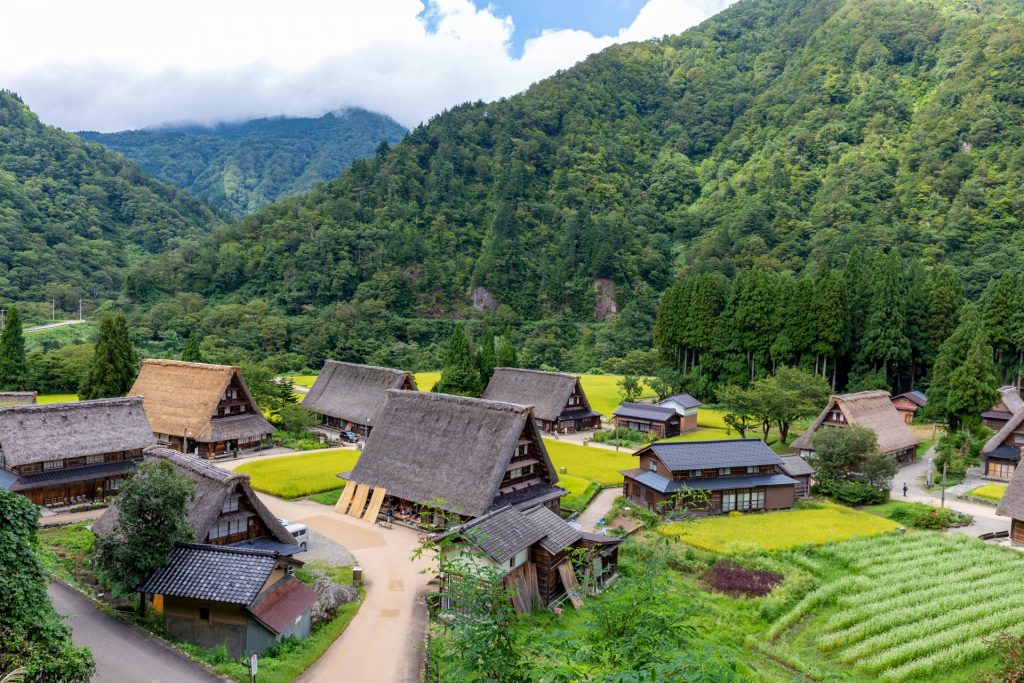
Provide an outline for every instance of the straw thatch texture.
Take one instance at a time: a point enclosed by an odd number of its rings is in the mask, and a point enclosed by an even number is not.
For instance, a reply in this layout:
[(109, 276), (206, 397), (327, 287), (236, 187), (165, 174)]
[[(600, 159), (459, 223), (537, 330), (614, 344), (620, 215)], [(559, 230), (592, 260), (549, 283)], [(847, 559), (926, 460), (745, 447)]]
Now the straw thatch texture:
[(389, 494), (418, 503), (438, 502), (439, 507), (454, 513), (473, 517), (481, 515), (490, 509), (519, 439), (524, 430), (535, 440), (552, 484), (557, 481), (557, 476), (534, 424), (531, 409), (526, 406), (440, 394), (391, 390), (351, 477), (357, 483), (386, 488)]
[[(578, 383), (578, 377), (569, 374), (510, 368), (496, 368), (483, 394), (484, 399), (529, 406), (533, 406), (535, 418), (552, 422), (556, 421), (566, 408), (567, 403)], [(584, 395), (585, 409), (590, 410), (589, 403)]]
[(1024, 402), (1017, 387), (1012, 385), (999, 387), (998, 391), (1000, 395), (1000, 403), (1005, 410), (1011, 414), (1015, 414), (1024, 410)]
[(7, 406), (30, 405), (36, 404), (37, 400), (37, 392), (33, 391), (29, 392), (13, 392), (0, 392), (0, 407)]
[(66, 403), (18, 406), (0, 408), (0, 447), (3, 451), (8, 468), (38, 462), (141, 449), (153, 444), (155, 440), (146, 420), (141, 397), (128, 397)]
[(1018, 466), (1015, 470), (1005, 491), (1003, 496), (997, 506), (996, 511), (998, 515), (1010, 517), (1015, 519), (1024, 520), (1024, 467)]
[(832, 410), (839, 409), (845, 417), (847, 424), (862, 427), (875, 433), (879, 450), (884, 453), (898, 451), (917, 446), (918, 439), (892, 404), (889, 393), (881, 390), (831, 396), (828, 404), (808, 430), (792, 442), (791, 446), (796, 449), (813, 449), (812, 441), (813, 435), (826, 419)]
[(321, 372), (303, 400), (301, 405), (314, 412), (363, 425), (374, 426), (376, 417), (384, 403), (387, 389), (417, 389), (412, 373), (393, 369), (327, 360)]
[[(255, 494), (250, 485), (250, 479), (248, 475), (221, 469), (209, 462), (163, 447), (152, 447), (145, 450), (146, 460), (165, 460), (171, 463), (177, 471), (195, 482), (194, 497), (188, 508), (188, 522), (200, 543), (206, 539), (210, 529), (221, 516), (224, 503), (230, 495), (238, 492), (280, 543), (294, 544), (295, 540)], [(117, 498), (93, 525), (93, 530), (98, 536), (111, 533), (118, 515)]]
[[(145, 359), (130, 394), (142, 396), (152, 432), (183, 437), (187, 428), (189, 440), (207, 443), (244, 436), (253, 436), (272, 433), (276, 431), (262, 416), (237, 367), (159, 359)], [(246, 419), (237, 421), (235, 428), (245, 421), (245, 431), (234, 436), (217, 436), (211, 422), (219, 403), (234, 377), (249, 405)], [(224, 429), (231, 429), (226, 422)]]
[(1024, 408), (1013, 414), (1006, 424), (986, 442), (981, 451), (982, 454), (987, 454), (996, 450), (1008, 440), (1013, 432), (1020, 428), (1021, 423), (1024, 422)]

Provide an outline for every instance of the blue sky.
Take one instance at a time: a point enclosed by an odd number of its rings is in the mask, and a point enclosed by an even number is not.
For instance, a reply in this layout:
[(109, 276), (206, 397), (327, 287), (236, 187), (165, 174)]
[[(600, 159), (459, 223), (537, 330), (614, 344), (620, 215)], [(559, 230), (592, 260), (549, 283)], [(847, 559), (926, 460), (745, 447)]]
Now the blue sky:
[(500, 16), (510, 16), (514, 22), (515, 28), (512, 38), (512, 51), (514, 56), (520, 56), (526, 40), (540, 36), (544, 30), (574, 29), (588, 32), (596, 36), (614, 35), (621, 29), (631, 24), (648, 0), (494, 0), (490, 2), (483, 0), (474, 0), (477, 7), (484, 10), (490, 7), (493, 13)]

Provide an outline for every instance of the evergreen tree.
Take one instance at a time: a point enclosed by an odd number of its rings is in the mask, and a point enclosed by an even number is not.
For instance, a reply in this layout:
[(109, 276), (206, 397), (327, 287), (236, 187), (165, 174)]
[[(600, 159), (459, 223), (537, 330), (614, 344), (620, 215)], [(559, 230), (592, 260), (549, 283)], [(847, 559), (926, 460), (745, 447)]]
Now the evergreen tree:
[(847, 286), (842, 273), (832, 270), (820, 280), (816, 288), (811, 310), (814, 329), (814, 339), (812, 349), (815, 354), (815, 369), (826, 379), (831, 371), (832, 388), (835, 388), (836, 371), (839, 359), (848, 342), (850, 313), (848, 307)]
[(910, 390), (913, 390), (918, 377), (923, 373), (929, 342), (928, 326), (929, 312), (929, 297), (927, 287), (927, 277), (919, 261), (915, 259), (908, 264), (905, 279), (905, 333), (910, 345), (910, 364), (907, 378)]
[(767, 362), (771, 346), (775, 336), (775, 330), (777, 298), (777, 276), (768, 270), (757, 268), (737, 276), (733, 293), (735, 322), (742, 350), (746, 353), (750, 379), (757, 377), (759, 364), (763, 366)]
[(104, 314), (100, 321), (99, 332), (92, 360), (79, 393), (83, 400), (123, 396), (131, 387), (137, 375), (137, 357), (129, 335), (126, 318), (122, 312)]
[(990, 281), (981, 298), (981, 316), (983, 325), (993, 349), (996, 366), (1000, 379), (1004, 378), (1003, 362), (1012, 356), (1015, 349), (1015, 339), (1018, 295), (1015, 290), (1016, 278), (1008, 275)]
[(930, 368), (935, 362), (941, 345), (957, 328), (959, 312), (965, 302), (962, 283), (955, 269), (948, 265), (941, 265), (929, 272), (926, 284), (928, 302), (927, 323), (927, 346), (921, 362)]
[(482, 386), (480, 373), (474, 362), (469, 341), (462, 324), (458, 322), (452, 332), (447, 351), (445, 365), (442, 371), (441, 376), (433, 391), (441, 393), (479, 397), (482, 393)]
[(18, 309), (12, 307), (7, 312), (5, 325), (0, 333), (0, 390), (13, 391), (28, 389), (27, 384), (29, 376), (21, 318)]
[(497, 363), (497, 356), (495, 346), (495, 338), (493, 332), (488, 329), (485, 334), (484, 338), (477, 355), (477, 363), (480, 375), (482, 387), (486, 387), (492, 376)]
[(934, 419), (946, 421), (952, 431), (959, 428), (959, 418), (956, 412), (950, 408), (951, 376), (968, 355), (976, 331), (981, 328), (980, 314), (975, 304), (967, 303), (961, 309), (958, 316), (959, 324), (950, 336), (941, 344), (932, 371), (926, 413)]
[(972, 337), (968, 352), (962, 363), (949, 375), (949, 388), (946, 397), (946, 409), (957, 417), (959, 424), (967, 426), (974, 426), (979, 423), (981, 413), (991, 407), (998, 398), (997, 383), (992, 348), (984, 328), (976, 328)]
[(903, 268), (899, 255), (894, 249), (888, 255), (876, 257), (870, 280), (871, 299), (863, 342), (862, 361), (866, 364), (885, 371), (890, 383), (895, 384), (898, 366), (910, 360), (910, 342), (905, 333), (904, 291)]
[(198, 337), (193, 329), (190, 333), (182, 353), (181, 360), (189, 362), (205, 362), (201, 354)]
[(686, 289), (684, 283), (676, 283), (663, 293), (658, 308), (654, 330), (654, 341), (662, 357), (677, 371), (683, 371), (683, 358), (686, 350), (683, 330), (685, 325), (684, 315), (686, 314)]
[(871, 291), (869, 285), (872, 261), (862, 248), (858, 246), (851, 251), (842, 273), (847, 304), (846, 308), (849, 312), (848, 333), (845, 352), (850, 358), (855, 358), (860, 354), (861, 344), (866, 328), (868, 315), (870, 308)]

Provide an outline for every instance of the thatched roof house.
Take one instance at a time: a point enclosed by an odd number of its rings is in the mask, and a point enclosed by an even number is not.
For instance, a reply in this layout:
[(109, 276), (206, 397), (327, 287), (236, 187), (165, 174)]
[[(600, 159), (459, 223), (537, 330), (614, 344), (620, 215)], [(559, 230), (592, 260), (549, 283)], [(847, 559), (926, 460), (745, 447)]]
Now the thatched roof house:
[(321, 372), (301, 403), (304, 407), (323, 416), (326, 426), (353, 431), (367, 436), (375, 423), (375, 419), (385, 401), (386, 393), (389, 389), (417, 390), (417, 386), (411, 372), (379, 367), (327, 360)]
[[(198, 542), (222, 545), (249, 541), (256, 539), (267, 539), (260, 545), (289, 555), (299, 550), (291, 535), (252, 490), (248, 475), (222, 469), (209, 462), (163, 447), (150, 447), (144, 453), (146, 460), (164, 460), (171, 463), (178, 472), (195, 483), (194, 496), (188, 507), (188, 521)], [(101, 536), (112, 533), (119, 511), (115, 500), (93, 525), (93, 532)]]
[(0, 407), (23, 405), (32, 405), (37, 403), (37, 392), (33, 391), (17, 392), (19, 391), (10, 391), (8, 392), (0, 392)]
[(872, 431), (876, 436), (878, 448), (881, 452), (893, 455), (899, 463), (905, 464), (914, 460), (918, 439), (893, 405), (888, 392), (881, 390), (831, 396), (828, 404), (815, 421), (803, 434), (792, 442), (791, 446), (800, 451), (800, 455), (805, 457), (813, 452), (813, 436), (821, 426), (832, 427), (858, 426)]
[(983, 446), (981, 452), (982, 465), (984, 476), (1005, 481), (1009, 481), (1014, 474), (1021, 459), (1021, 450), (1024, 445), (1024, 408), (1011, 416)]
[(0, 487), (21, 492), (37, 504), (49, 507), (59, 507), (102, 499), (116, 491), (117, 483), (142, 455), (142, 450), (155, 442), (148, 426), (140, 397), (130, 397), (52, 404), (0, 407)]
[(597, 428), (600, 424), (600, 415), (592, 410), (578, 377), (570, 374), (513, 368), (496, 368), (483, 394), (483, 399), (516, 404), (534, 406), (534, 416), (546, 432), (562, 429), (573, 431)]
[(244, 382), (238, 367), (158, 359), (145, 359), (130, 393), (142, 396), (152, 431), (159, 441), (179, 450), (194, 452), (209, 457), (258, 447), (276, 430), (267, 422)]
[(1012, 474), (1003, 496), (997, 506), (996, 514), (1011, 518), (1010, 538), (1014, 545), (1024, 545), (1024, 470), (1019, 469)]
[(525, 510), (542, 504), (558, 508), (558, 499), (566, 492), (555, 485), (558, 478), (533, 419), (532, 408), (520, 405), (440, 394), (390, 390), (369, 439), (335, 510), (376, 519), (377, 511), (363, 508), (370, 491), (376, 489), (386, 491), (388, 501), (377, 500), (377, 510), (382, 505), (404, 509), (436, 502), (438, 507), (464, 517), (474, 517), (507, 505)]
[(1016, 414), (1024, 411), (1024, 402), (1017, 387), (1012, 385), (1008, 385), (998, 388), (999, 399), (991, 409), (982, 413), (983, 424), (987, 427), (999, 431)]

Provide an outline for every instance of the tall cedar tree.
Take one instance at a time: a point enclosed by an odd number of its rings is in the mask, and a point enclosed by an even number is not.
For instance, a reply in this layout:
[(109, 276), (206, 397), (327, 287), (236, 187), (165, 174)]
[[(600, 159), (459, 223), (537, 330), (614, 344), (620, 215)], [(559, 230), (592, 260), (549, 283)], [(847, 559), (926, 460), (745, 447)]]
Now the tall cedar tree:
[(501, 338), (497, 348), (497, 367), (517, 368), (519, 365), (517, 351), (507, 331)]
[(188, 503), (193, 499), (194, 482), (181, 474), (165, 459), (141, 462), (120, 487), (117, 499), (117, 517), (110, 535), (97, 538), (95, 543), (97, 572), (102, 581), (118, 595), (125, 595), (133, 592), (158, 568), (167, 562), (176, 541), (192, 541), (193, 533), (187, 518)]
[(863, 249), (859, 246), (851, 250), (845, 267), (842, 272), (845, 293), (849, 315), (848, 339), (846, 352), (851, 356), (855, 356), (861, 347), (862, 339), (865, 332), (870, 304), (870, 290), (868, 286), (870, 274), (870, 263), (875, 260), (868, 257)]
[(831, 387), (835, 388), (836, 371), (839, 357), (848, 350), (850, 313), (848, 302), (846, 284), (841, 272), (831, 271), (818, 282), (811, 310), (812, 316), (810, 320), (804, 319), (806, 324), (814, 325), (813, 351), (815, 355), (815, 373), (819, 372), (823, 378), (828, 378), (831, 371)]
[(0, 575), (2, 582), (0, 589), (0, 674), (22, 666), (27, 668), (26, 680), (44, 683), (59, 683), (90, 680), (95, 670), (91, 654), (87, 649), (72, 644), (70, 630), (55, 612), (47, 594), (47, 571), (37, 557), (37, 536), (39, 509), (23, 496), (0, 488)]
[(985, 329), (977, 327), (972, 337), (968, 352), (960, 365), (949, 376), (949, 389), (945, 399), (947, 411), (956, 415), (959, 423), (966, 426), (976, 426), (980, 419), (980, 414), (991, 407), (998, 398), (995, 368), (992, 358), (993, 353)]
[(1003, 368), (1004, 360), (1015, 360), (1015, 339), (1018, 296), (1016, 290), (1016, 278), (1010, 275), (991, 280), (981, 298), (981, 313), (983, 325), (994, 352), (997, 373), (1000, 380), (1006, 377)]
[(480, 375), (481, 385), (485, 387), (490, 380), (496, 366), (497, 360), (497, 356), (495, 346), (495, 338), (492, 330), (487, 330), (477, 355), (477, 363)]
[(13, 391), (28, 389), (27, 384), (29, 376), (21, 318), (18, 309), (13, 307), (7, 312), (5, 325), (0, 335), (0, 390)]
[(939, 265), (929, 272), (926, 283), (928, 306), (926, 327), (927, 331), (927, 347), (922, 360), (923, 364), (930, 367), (935, 363), (941, 344), (953, 333), (959, 322), (959, 312), (966, 301), (961, 280), (955, 269), (949, 265)]
[(126, 318), (121, 311), (114, 314), (104, 314), (100, 321), (99, 332), (92, 360), (79, 392), (81, 399), (86, 400), (123, 396), (128, 392), (135, 380), (138, 370), (136, 353), (130, 339)]
[(777, 275), (763, 268), (757, 268), (737, 276), (733, 290), (735, 323), (741, 346), (746, 355), (749, 368), (749, 378), (754, 379), (762, 371), (769, 358), (776, 320), (775, 309), (777, 302), (778, 279)]
[(905, 322), (903, 265), (897, 252), (893, 250), (888, 255), (876, 257), (870, 280), (870, 308), (867, 318), (862, 353), (862, 361), (876, 370), (884, 370), (891, 384), (895, 387), (896, 371), (900, 365), (910, 360), (910, 342), (905, 333)]
[(442, 371), (440, 379), (433, 390), (440, 393), (479, 397), (482, 393), (482, 388), (480, 373), (474, 362), (469, 341), (462, 324), (458, 322), (452, 332), (447, 351), (445, 366)]
[(189, 362), (204, 362), (200, 349), (199, 341), (196, 333), (193, 329), (190, 333), (183, 350), (181, 360)]
[(946, 421), (952, 430), (958, 429), (960, 423), (956, 411), (950, 409), (951, 377), (969, 353), (975, 332), (981, 328), (981, 318), (977, 308), (972, 302), (963, 305), (958, 315), (959, 323), (952, 333), (940, 346), (932, 371), (926, 413), (934, 419)]
[(910, 363), (906, 378), (910, 390), (914, 389), (917, 381), (924, 370), (929, 341), (928, 329), (929, 297), (927, 287), (927, 276), (919, 261), (915, 259), (909, 262), (906, 273), (904, 298), (905, 316), (905, 333), (910, 345)]

